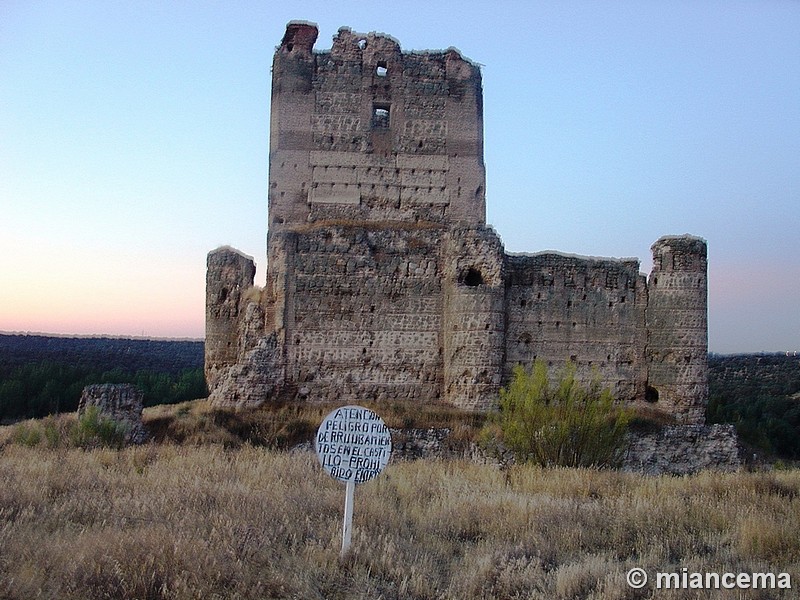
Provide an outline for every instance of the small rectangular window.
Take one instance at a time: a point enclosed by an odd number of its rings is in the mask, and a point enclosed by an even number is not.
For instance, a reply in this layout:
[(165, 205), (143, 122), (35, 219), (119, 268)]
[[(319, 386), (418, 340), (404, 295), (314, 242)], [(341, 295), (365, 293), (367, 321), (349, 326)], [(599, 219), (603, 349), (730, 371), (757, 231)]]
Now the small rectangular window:
[(388, 70), (387, 63), (384, 61), (378, 61), (376, 69), (376, 75), (379, 77), (386, 77)]
[(382, 129), (388, 129), (390, 125), (390, 110), (388, 105), (377, 105), (373, 106), (372, 123), (373, 128)]

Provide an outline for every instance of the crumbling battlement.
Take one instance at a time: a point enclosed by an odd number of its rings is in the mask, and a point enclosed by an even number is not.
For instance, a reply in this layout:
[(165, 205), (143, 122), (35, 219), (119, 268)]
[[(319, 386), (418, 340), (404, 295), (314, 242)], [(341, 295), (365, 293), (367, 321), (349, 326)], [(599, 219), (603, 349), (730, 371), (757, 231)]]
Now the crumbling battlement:
[(481, 74), (479, 68), (452, 49), (440, 52), (403, 53), (395, 39), (381, 34), (357, 34), (346, 28), (340, 29), (329, 52), (312, 52), (317, 27), (302, 23), (291, 23), (274, 57), (270, 150), (270, 231), (311, 221), (342, 219), (373, 222), (398, 221), (465, 222), (482, 224), (485, 219)]
[(578, 377), (588, 380), (596, 373), (604, 386), (609, 387), (617, 398), (644, 398), (647, 381), (647, 369), (645, 361), (647, 289), (645, 278), (639, 272), (639, 261), (634, 259), (603, 259), (553, 253), (508, 256), (507, 319), (507, 360), (505, 376), (510, 377), (510, 367), (516, 364), (530, 365), (537, 358), (553, 366), (562, 366), (567, 359), (576, 363)]
[(455, 50), (406, 53), (392, 37), (340, 29), (329, 51), (315, 52), (316, 25), (291, 22), (274, 58), (270, 145), (268, 262), (265, 289), (253, 289), (254, 261), (225, 246), (208, 254), (206, 374), (213, 403), (246, 407), (278, 399), (334, 400), (352, 404), (367, 400), (442, 402), (477, 411), (493, 406), (514, 365), (540, 359), (559, 369), (568, 359), (576, 363), (579, 378), (599, 377), (623, 401), (648, 404), (686, 423), (702, 423), (706, 400), (706, 243), (693, 236), (666, 236), (653, 245), (654, 268), (648, 281), (639, 271), (639, 260), (583, 257), (552, 252), (526, 255), (506, 254), (499, 236), (486, 224), (481, 70)]

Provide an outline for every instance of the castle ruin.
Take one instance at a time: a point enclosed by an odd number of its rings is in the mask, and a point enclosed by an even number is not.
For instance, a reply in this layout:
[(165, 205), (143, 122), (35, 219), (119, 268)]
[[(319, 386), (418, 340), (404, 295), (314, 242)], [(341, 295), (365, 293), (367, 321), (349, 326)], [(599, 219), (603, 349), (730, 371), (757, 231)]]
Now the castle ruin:
[(684, 424), (703, 424), (707, 394), (707, 265), (705, 240), (689, 235), (663, 237), (653, 244), (653, 268), (649, 278), (639, 272), (639, 260), (585, 257), (559, 253), (506, 254), (500, 236), (486, 224), (481, 69), (452, 48), (444, 51), (402, 52), (397, 41), (386, 35), (340, 29), (329, 51), (314, 51), (317, 26), (292, 21), (275, 53), (272, 71), (267, 278), (265, 289), (254, 288), (254, 260), (226, 246), (210, 252), (207, 265), (205, 368), (212, 403), (240, 407), (278, 400), (336, 401), (355, 404), (370, 400), (409, 400), (422, 403), (440, 402), (470, 410), (487, 410), (494, 405), (515, 364), (529, 365), (538, 358), (557, 368), (572, 360), (581, 379), (597, 376), (622, 401), (650, 406)]

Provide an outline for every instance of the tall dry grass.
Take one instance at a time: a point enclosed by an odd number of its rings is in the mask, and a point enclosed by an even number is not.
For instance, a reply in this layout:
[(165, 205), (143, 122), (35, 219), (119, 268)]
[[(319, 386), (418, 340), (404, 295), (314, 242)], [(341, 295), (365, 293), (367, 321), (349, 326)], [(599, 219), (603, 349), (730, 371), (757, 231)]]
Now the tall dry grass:
[(633, 565), (657, 571), (790, 571), (795, 589), (800, 583), (800, 472), (705, 474), (683, 478), (654, 478), (608, 471), (515, 467), (505, 471), (461, 461), (392, 462), (379, 478), (357, 488), (352, 554), (339, 561), (343, 486), (322, 472), (311, 452), (286, 453), (248, 446), (237, 448), (151, 445), (119, 451), (99, 449), (88, 451), (7, 445), (0, 450), (0, 598), (127, 599), (230, 599), (297, 598), (301, 599), (578, 598), (789, 598), (798, 596), (772, 590), (704, 593), (692, 590), (653, 595), (652, 587), (637, 592), (626, 587), (624, 575)]

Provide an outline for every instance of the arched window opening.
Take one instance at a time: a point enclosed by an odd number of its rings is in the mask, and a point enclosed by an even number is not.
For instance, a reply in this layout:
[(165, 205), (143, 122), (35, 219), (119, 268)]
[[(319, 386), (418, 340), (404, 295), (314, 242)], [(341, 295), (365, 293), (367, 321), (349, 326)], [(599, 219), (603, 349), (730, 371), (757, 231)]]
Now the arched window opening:
[(463, 284), (469, 287), (476, 287), (484, 284), (484, 280), (482, 275), (479, 270), (473, 268), (469, 268), (464, 274), (462, 279)]
[(650, 403), (654, 403), (658, 401), (659, 397), (659, 393), (657, 389), (653, 387), (648, 385), (645, 392), (645, 401)]

